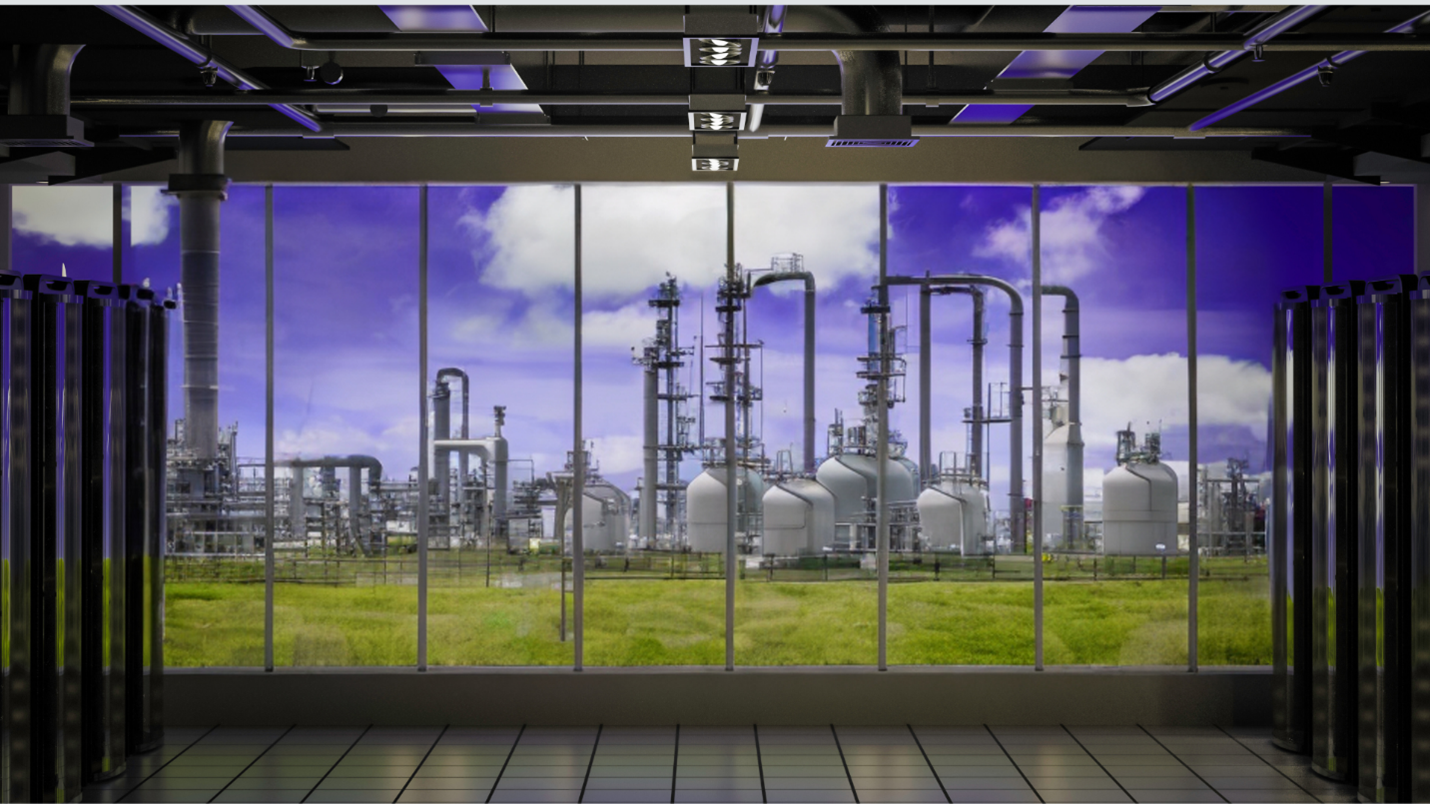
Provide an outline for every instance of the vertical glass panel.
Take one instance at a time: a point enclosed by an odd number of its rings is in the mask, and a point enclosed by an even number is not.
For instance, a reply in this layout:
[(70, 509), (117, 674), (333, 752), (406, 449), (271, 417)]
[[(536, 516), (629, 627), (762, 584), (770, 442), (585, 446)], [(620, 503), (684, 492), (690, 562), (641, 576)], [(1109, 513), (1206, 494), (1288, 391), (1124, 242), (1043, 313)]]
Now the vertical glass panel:
[[(165, 661), (174, 666), (255, 666), (263, 663), (264, 601), (263, 562), (266, 534), (264, 503), (265, 370), (264, 187), (234, 184), (221, 208), (219, 298), (219, 459), (215, 468), (195, 475), (186, 471), (183, 443), (176, 439), (184, 420), (182, 303), (170, 318), (168, 428), (170, 435), (165, 613)], [(172, 226), (149, 222), (146, 230), (129, 219), (131, 254), (142, 254), (136, 265), (125, 264), (127, 280), (142, 271), (161, 298), (180, 283), (178, 208), (161, 204), (159, 212), (172, 218)], [(136, 187), (140, 204), (148, 188)]]
[(275, 415), (278, 506), (275, 611), (275, 662), (279, 665), (409, 665), (416, 662), (416, 489), (414, 479), (419, 439), (418, 376), (418, 311), (419, 189), (410, 187), (344, 187), (281, 187), (274, 190), (275, 282)]
[[(895, 287), (890, 295), (894, 324), (904, 328), (897, 344), (908, 356), (905, 399), (890, 411), (890, 424), (908, 440), (908, 458), (918, 464), (917, 527), (901, 523), (890, 560), (888, 661), (901, 664), (1033, 664), (1034, 650), (1031, 540), (1014, 536), (1010, 522), (1012, 506), (1021, 504), (1028, 491), (1029, 443), (1024, 438), (1021, 489), (1013, 489), (1010, 456), (1010, 299), (997, 287), (978, 286), (980, 293), (968, 293), (961, 284), (956, 292), (939, 285), (928, 298), (928, 349), (923, 353), (919, 287)], [(1014, 286), (1029, 309), (1031, 188), (1025, 187), (895, 187), (890, 190), (889, 274), (894, 277), (963, 274), (999, 279)], [(929, 437), (925, 447), (920, 436), (920, 376), (924, 358), (928, 361)], [(1024, 348), (1023, 384), (1030, 378), (1031, 350)], [(1022, 318), (1024, 344), (1031, 344), (1028, 316)], [(1032, 405), (1024, 405), (1023, 432), (1028, 432)], [(975, 328), (975, 308), (982, 302), (982, 327)]]
[(1042, 195), (1042, 422), (1031, 430), (1043, 447), (1042, 522), (1045, 550), (1045, 659), (1048, 664), (1177, 665), (1187, 661), (1189, 447), (1190, 431), (1186, 336), (1186, 189), (1097, 186), (1044, 188)]
[[(431, 500), (429, 534), (428, 659), (434, 665), (570, 665), (573, 660), (569, 613), (569, 574), (562, 564), (562, 541), (554, 526), (559, 486), (568, 479), (565, 468), (572, 445), (574, 210), (572, 187), (523, 186), (519, 187), (433, 187), (429, 189), (428, 366)], [(617, 487), (592, 483), (592, 493), (610, 492), (611, 516), (629, 518), (629, 499)], [(623, 527), (612, 521), (610, 529), (616, 541), (624, 541)], [(563, 605), (567, 610), (567, 632), (563, 637)]]
[(1198, 621), (1198, 661), (1203, 664), (1261, 665), (1271, 663), (1269, 573), (1266, 555), (1266, 523), (1272, 515), (1270, 438), (1273, 307), (1279, 291), (1296, 285), (1322, 284), (1322, 188), (1316, 187), (1197, 188), (1198, 435), (1199, 445), (1199, 539), (1202, 549)]
[(1332, 274), (1335, 281), (1378, 279), (1401, 273), (1415, 273), (1415, 246), (1414, 187), (1337, 186), (1333, 188), (1333, 212), (1332, 219), (1333, 257)]
[[(725, 187), (661, 185), (583, 187), (583, 366), (584, 426), (593, 472), (582, 498), (587, 569), (585, 593), (585, 658), (590, 665), (695, 665), (724, 663), (725, 564), (725, 475), (703, 472), (701, 439), (719, 439), (724, 433), (723, 403), (709, 400), (725, 388), (703, 384), (720, 380), (720, 367), (711, 362), (720, 329), (715, 310), (718, 282), (724, 276), (726, 221)], [(741, 516), (741, 543), (748, 545), (756, 518)], [(634, 501), (628, 520), (621, 508), (626, 497)], [(654, 463), (653, 472), (644, 458), (649, 445)], [(712, 454), (724, 467), (722, 446)]]
[(41, 273), (81, 280), (112, 281), (113, 228), (112, 219), (113, 198), (110, 186), (52, 186), (16, 185), (4, 189), (12, 194), (12, 270), (22, 273)]
[[(860, 311), (870, 302), (871, 286), (879, 280), (879, 187), (742, 185), (736, 191), (736, 257), (751, 293), (742, 316), (743, 342), (751, 345), (751, 463), (760, 485), (758, 533), (741, 556), (742, 572), (736, 595), (736, 662), (742, 665), (874, 664), (877, 659), (877, 602), (874, 499), (877, 433), (872, 378), (859, 376), (871, 372), (869, 317)], [(911, 510), (917, 490), (915, 478), (903, 461), (903, 439), (895, 433), (887, 477), (891, 510), (901, 517)], [(813, 384), (813, 424), (806, 436), (805, 382)], [(893, 376), (891, 394), (902, 399), (904, 376)], [(806, 335), (806, 315), (813, 315), (813, 331)]]

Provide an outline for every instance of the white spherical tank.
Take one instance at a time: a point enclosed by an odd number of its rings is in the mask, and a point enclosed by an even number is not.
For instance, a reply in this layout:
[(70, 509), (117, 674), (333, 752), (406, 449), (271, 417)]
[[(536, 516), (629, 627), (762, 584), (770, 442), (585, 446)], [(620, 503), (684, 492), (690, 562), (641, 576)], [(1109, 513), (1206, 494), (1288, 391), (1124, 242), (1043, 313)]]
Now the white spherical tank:
[(965, 523), (964, 500), (934, 485), (923, 491), (916, 502), (921, 525), (925, 548), (931, 551), (947, 551), (957, 548), (962, 549)]
[(1134, 463), (1121, 466), (1106, 475), (1103, 481), (1103, 553), (1107, 555), (1146, 555), (1175, 554), (1177, 550), (1177, 512), (1178, 482), (1174, 471), (1162, 463)]
[(819, 553), (834, 541), (835, 507), (833, 495), (817, 481), (808, 479), (793, 479), (772, 486), (765, 493), (763, 499), (764, 532), (762, 542), (763, 555), (793, 556)]
[[(715, 466), (705, 470), (687, 486), (686, 503), (687, 533), (689, 548), (696, 552), (724, 552), (726, 547), (728, 502), (725, 479), (727, 470), (722, 466)], [(749, 534), (752, 526), (760, 517), (765, 484), (761, 475), (741, 468), (737, 475), (737, 534)]]

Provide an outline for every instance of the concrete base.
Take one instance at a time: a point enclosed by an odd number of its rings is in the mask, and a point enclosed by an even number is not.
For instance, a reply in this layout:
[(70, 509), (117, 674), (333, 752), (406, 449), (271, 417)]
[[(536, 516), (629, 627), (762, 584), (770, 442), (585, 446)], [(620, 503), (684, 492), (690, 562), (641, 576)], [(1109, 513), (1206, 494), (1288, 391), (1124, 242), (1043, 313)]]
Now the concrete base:
[(1270, 668), (1215, 668), (1192, 674), (1181, 668), (1061, 667), (1040, 672), (1024, 667), (898, 667), (882, 673), (870, 668), (695, 668), (598, 668), (575, 672), (569, 668), (443, 668), (420, 672), (410, 668), (281, 669), (275, 672), (235, 668), (170, 670), (165, 673), (166, 721), (173, 725), (485, 725), (512, 724), (551, 725), (742, 724), (779, 725), (834, 724), (1181, 725), (1270, 726)]

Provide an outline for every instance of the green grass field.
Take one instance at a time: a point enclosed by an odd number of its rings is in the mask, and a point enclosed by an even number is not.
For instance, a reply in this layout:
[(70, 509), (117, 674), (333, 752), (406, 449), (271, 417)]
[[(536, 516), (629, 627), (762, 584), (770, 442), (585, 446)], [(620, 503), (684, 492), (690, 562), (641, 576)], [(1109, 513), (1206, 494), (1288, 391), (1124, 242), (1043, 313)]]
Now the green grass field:
[[(1112, 580), (1050, 570), (1045, 588), (1045, 655), (1048, 664), (1133, 665), (1185, 664), (1187, 657), (1187, 580), (1183, 572)], [(587, 586), (585, 617), (586, 663), (595, 666), (723, 664), (724, 658), (724, 580), (659, 580), (657, 576), (594, 576)], [(889, 661), (894, 664), (1031, 664), (1033, 660), (1032, 585), (1024, 581), (892, 582), (889, 592)], [(275, 590), (275, 663), (281, 666), (371, 666), (415, 664), (417, 588), (394, 574), (387, 583), (280, 583)], [(876, 655), (876, 586), (868, 581), (795, 582), (745, 578), (736, 585), (736, 661), (743, 665), (817, 665), (874, 664)], [(436, 665), (560, 665), (572, 662), (571, 642), (561, 642), (561, 591), (539, 585), (516, 588), (485, 587), (483, 574), (467, 574), (457, 583), (434, 584), (429, 591), (429, 663)], [(263, 661), (263, 587), (260, 583), (204, 580), (168, 581), (165, 656), (170, 666), (255, 666)], [(1270, 607), (1264, 561), (1248, 565), (1239, 560), (1200, 582), (1199, 659), (1204, 664), (1258, 665), (1271, 662)]]

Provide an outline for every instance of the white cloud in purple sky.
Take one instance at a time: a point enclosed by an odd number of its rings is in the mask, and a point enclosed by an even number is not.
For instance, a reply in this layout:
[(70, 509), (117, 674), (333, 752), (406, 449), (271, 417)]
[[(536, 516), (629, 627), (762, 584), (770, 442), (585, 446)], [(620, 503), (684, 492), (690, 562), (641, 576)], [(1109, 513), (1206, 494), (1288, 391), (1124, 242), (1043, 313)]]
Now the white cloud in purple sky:
[[(1095, 186), (1071, 195), (1056, 198), (1043, 211), (1040, 219), (1044, 278), (1047, 283), (1070, 283), (1094, 273), (1109, 257), (1110, 242), (1103, 228), (1110, 218), (1128, 211), (1144, 197), (1146, 189), (1139, 186)], [(1000, 258), (1021, 265), (1028, 264), (1031, 239), (1031, 209), (1025, 206), (1019, 208), (1013, 217), (996, 221), (988, 226), (982, 240), (973, 251), (975, 256)]]

